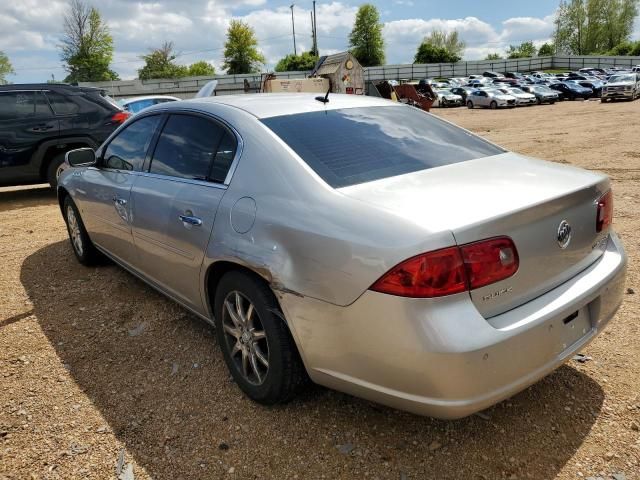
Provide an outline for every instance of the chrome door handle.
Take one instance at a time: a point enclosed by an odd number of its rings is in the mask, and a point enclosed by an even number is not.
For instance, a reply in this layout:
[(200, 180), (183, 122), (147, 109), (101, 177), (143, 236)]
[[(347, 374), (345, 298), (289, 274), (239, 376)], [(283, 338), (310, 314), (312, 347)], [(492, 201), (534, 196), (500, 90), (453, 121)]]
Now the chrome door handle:
[(114, 195), (113, 200), (116, 204), (121, 205), (123, 206), (127, 204), (127, 200), (119, 198), (115, 196)]
[(200, 226), (202, 225), (202, 221), (200, 218), (192, 216), (183, 215), (179, 215), (179, 219), (185, 224), (196, 226)]

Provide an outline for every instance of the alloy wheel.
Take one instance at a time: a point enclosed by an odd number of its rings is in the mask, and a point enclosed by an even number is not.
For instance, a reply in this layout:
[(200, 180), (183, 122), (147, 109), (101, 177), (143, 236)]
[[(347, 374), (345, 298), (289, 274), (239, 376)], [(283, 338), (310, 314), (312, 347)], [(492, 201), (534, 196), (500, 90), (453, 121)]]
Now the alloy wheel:
[(80, 227), (78, 220), (72, 207), (68, 205), (67, 210), (67, 222), (69, 230), (70, 237), (74, 248), (79, 256), (83, 256), (83, 245)]
[(222, 324), (228, 349), (232, 360), (238, 370), (245, 380), (254, 385), (261, 385), (266, 379), (269, 369), (269, 346), (265, 331), (258, 313), (252, 302), (240, 292), (233, 290), (224, 299)]

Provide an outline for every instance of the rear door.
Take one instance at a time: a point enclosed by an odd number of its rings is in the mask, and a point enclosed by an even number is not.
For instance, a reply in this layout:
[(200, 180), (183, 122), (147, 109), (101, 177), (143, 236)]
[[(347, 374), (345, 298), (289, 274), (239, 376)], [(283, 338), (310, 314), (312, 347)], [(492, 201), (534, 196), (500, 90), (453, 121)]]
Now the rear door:
[(139, 269), (152, 281), (179, 300), (198, 311), (204, 311), (200, 288), (200, 269), (212, 229), (217, 209), (226, 189), (225, 180), (234, 157), (237, 143), (235, 134), (221, 123), (210, 117), (194, 113), (176, 113), (169, 116), (159, 136), (147, 171), (137, 179), (132, 191), (133, 234), (138, 253)]
[(32, 158), (41, 143), (46, 140), (54, 140), (58, 137), (59, 129), (59, 124), (41, 91), (33, 90), (12, 90), (0, 92), (0, 185), (23, 181), (39, 179), (40, 175), (39, 165), (32, 164)]
[(135, 265), (136, 255), (131, 229), (132, 217), (130, 198), (131, 187), (142, 169), (148, 151), (155, 133), (163, 117), (159, 115), (151, 115), (133, 121), (117, 134), (101, 152), (98, 168), (89, 167), (82, 172), (86, 187), (75, 192), (85, 225), (93, 242), (124, 263)]

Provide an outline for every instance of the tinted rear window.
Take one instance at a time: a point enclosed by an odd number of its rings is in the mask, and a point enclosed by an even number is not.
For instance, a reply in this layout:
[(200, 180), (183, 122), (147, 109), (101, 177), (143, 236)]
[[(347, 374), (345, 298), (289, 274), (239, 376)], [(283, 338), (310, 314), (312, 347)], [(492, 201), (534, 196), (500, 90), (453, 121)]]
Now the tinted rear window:
[(461, 129), (412, 107), (389, 106), (341, 109), (273, 117), (262, 119), (263, 123), (271, 129), (301, 157), (322, 179), (334, 188), (339, 188), (492, 155), (503, 153), (501, 149)]

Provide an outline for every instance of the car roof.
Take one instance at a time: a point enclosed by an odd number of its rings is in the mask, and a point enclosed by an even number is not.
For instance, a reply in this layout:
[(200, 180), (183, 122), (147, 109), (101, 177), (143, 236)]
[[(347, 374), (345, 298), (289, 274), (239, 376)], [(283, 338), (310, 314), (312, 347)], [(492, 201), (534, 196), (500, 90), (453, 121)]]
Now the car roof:
[(402, 104), (384, 99), (362, 95), (342, 94), (329, 93), (329, 102), (325, 104), (315, 99), (326, 94), (316, 93), (261, 93), (257, 94), (225, 95), (212, 97), (196, 98), (180, 102), (179, 106), (171, 102), (151, 107), (154, 111), (167, 110), (189, 106), (206, 111), (217, 105), (224, 105), (240, 109), (258, 118), (262, 118), (338, 109), (364, 107), (398, 106)]
[(35, 89), (58, 90), (65, 90), (79, 92), (77, 91), (88, 92), (92, 91), (95, 92), (104, 91), (104, 89), (100, 88), (84, 86), (79, 86), (67, 84), (47, 83), (33, 83), (31, 84), (14, 84), (0, 85), (0, 89), (5, 90), (31, 90)]
[(147, 100), (160, 99), (170, 99), (176, 101), (182, 100), (180, 98), (172, 96), (164, 95), (149, 95), (145, 96), (142, 96), (126, 98), (122, 98), (118, 100), (122, 105), (127, 105), (134, 102)]

